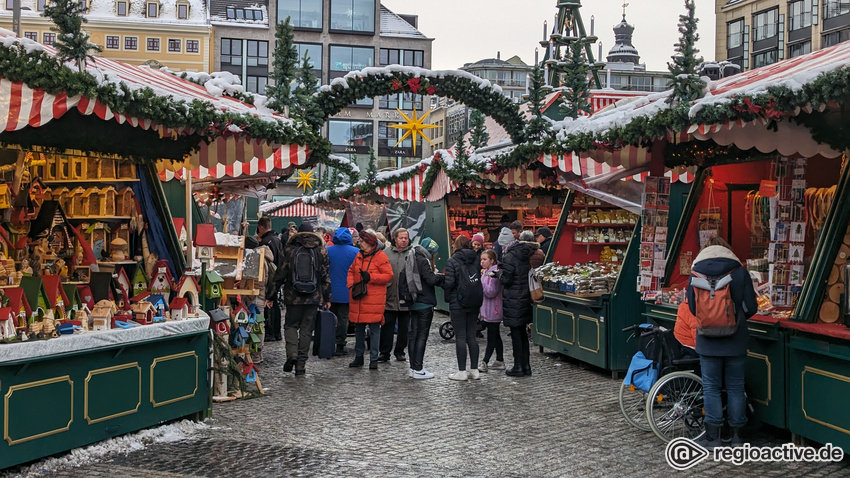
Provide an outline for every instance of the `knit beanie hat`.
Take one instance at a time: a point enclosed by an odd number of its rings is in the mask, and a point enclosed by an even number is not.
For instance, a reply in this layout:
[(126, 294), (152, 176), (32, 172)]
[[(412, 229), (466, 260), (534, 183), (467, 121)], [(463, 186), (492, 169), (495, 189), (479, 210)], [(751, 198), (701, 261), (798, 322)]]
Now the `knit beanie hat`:
[(302, 223), (298, 228), (298, 232), (313, 232), (314, 230), (313, 226), (311, 224), (307, 223)]
[(424, 248), (431, 254), (436, 254), (439, 250), (439, 244), (435, 241), (428, 237), (426, 237), (421, 241), (420, 245)]
[(479, 233), (477, 233), (473, 235), (471, 240), (474, 242), (476, 242), (476, 241), (482, 244), (482, 245), (485, 244), (485, 240), (483, 234)]
[(500, 232), (497, 241), (501, 246), (506, 246), (512, 242), (514, 238), (512, 231), (507, 227), (503, 227)]

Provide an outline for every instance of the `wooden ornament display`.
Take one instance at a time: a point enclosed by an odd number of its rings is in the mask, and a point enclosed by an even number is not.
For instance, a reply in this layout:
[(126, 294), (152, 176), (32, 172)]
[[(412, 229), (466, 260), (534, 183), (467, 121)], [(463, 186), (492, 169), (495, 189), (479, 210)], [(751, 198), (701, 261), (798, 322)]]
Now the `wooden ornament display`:
[(840, 307), (836, 303), (826, 300), (825, 300), (820, 310), (819, 317), (822, 322), (829, 323), (835, 323), (838, 319), (840, 315)]
[(828, 289), (828, 296), (830, 301), (840, 305), (841, 300), (841, 296), (843, 292), (844, 286), (842, 283), (837, 283), (833, 285)]
[(832, 285), (837, 283), (839, 281), (840, 275), (840, 270), (839, 266), (835, 265), (831, 268), (830, 274), (828, 280), (828, 285)]
[(842, 244), (839, 249), (836, 259), (835, 264), (842, 265), (846, 263), (850, 257), (850, 248), (846, 245)]

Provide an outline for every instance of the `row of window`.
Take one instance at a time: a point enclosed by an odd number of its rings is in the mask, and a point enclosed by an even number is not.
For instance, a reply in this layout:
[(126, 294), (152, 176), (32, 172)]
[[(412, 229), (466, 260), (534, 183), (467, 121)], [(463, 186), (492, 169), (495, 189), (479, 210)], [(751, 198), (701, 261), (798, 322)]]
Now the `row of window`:
[[(335, 153), (368, 153), (370, 148), (374, 146), (374, 127), (372, 121), (340, 120), (328, 120), (328, 139), (332, 145)], [(402, 124), (395, 122), (378, 122), (377, 141), (378, 154), (384, 156), (413, 156), (412, 149), (412, 139), (409, 137), (399, 143), (399, 139), (405, 134), (404, 130), (390, 127), (391, 125)], [(438, 125), (442, 131), (443, 126), (442, 119)], [(417, 155), (421, 154), (421, 149), (417, 147)]]
[[(160, 14), (160, 10), (161, 4), (157, 1), (145, 2), (145, 8), (144, 13), (146, 18), (158, 18)], [(177, 19), (189, 19), (190, 7), (188, 1), (180, 0), (177, 4), (177, 9), (176, 13)], [(115, 4), (115, 12), (116, 16), (128, 16), (130, 5), (128, 1), (124, 0), (118, 0)], [(48, 0), (37, 0), (36, 6), (38, 11), (43, 11)], [(5, 7), (8, 10), (14, 10), (14, 0), (6, 0)], [(262, 14), (260, 14), (260, 21), (262, 18)]]
[[(106, 49), (113, 50), (121, 49), (121, 38), (116, 35), (106, 35), (105, 44)], [(124, 36), (123, 50), (135, 51), (139, 49), (139, 44), (138, 37), (132, 36)], [(179, 53), (182, 51), (183, 40), (179, 39), (167, 39), (168, 52)], [(146, 37), (146, 51), (161, 51), (160, 45), (161, 39), (154, 37)], [(185, 40), (185, 53), (199, 53), (200, 42), (197, 40)]]
[[(753, 14), (753, 41), (759, 41), (775, 37), (779, 30), (779, 18), (778, 7)], [(814, 0), (797, 0), (788, 3), (788, 31), (794, 31), (809, 27), (813, 24), (813, 18)], [(744, 19), (740, 18), (727, 23), (727, 49), (737, 48), (743, 44)], [(823, 6), (823, 17), (826, 19), (850, 13), (850, 0), (826, 0)]]
[(263, 21), (263, 14), (262, 10), (258, 9), (247, 8), (247, 9), (231, 7), (226, 7), (226, 18), (229, 20), (242, 20)]
[[(752, 67), (757, 68), (772, 64), (778, 61), (778, 49), (773, 49), (752, 55)], [(844, 30), (827, 34), (822, 36), (822, 44), (824, 48), (849, 40), (850, 40), (850, 30)], [(812, 49), (812, 43), (810, 39), (809, 41), (800, 42), (788, 45), (788, 53), (787, 57), (791, 58), (806, 54), (811, 53)], [(743, 67), (743, 58), (740, 57), (736, 58), (731, 58), (728, 60)]]
[[(43, 33), (41, 43), (45, 45), (54, 45), (56, 38), (56, 33)], [(38, 41), (38, 32), (24, 32), (24, 37), (34, 41)]]
[[(376, 0), (330, 0), (330, 22), (329, 29), (336, 31), (347, 31), (369, 33), (375, 33)], [(296, 28), (323, 30), (323, 0), (278, 0), (277, 4), (278, 12), (278, 21), (282, 21), (289, 17), (292, 25)]]

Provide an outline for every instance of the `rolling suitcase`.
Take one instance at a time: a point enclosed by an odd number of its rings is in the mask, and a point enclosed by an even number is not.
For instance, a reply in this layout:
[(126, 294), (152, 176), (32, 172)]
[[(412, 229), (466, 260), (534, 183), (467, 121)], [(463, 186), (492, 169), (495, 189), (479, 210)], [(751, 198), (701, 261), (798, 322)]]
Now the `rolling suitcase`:
[(313, 355), (317, 355), (321, 359), (331, 359), (334, 355), (335, 350), (336, 332), (337, 318), (334, 313), (329, 310), (320, 309), (317, 313), (314, 330)]

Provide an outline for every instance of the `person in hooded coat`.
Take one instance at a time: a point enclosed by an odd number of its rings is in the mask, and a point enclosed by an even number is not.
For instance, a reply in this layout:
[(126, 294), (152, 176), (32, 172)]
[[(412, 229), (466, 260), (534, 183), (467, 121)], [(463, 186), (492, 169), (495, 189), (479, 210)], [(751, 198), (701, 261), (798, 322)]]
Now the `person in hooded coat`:
[(502, 227), (499, 234), (497, 239), (493, 245), (493, 249), (497, 256), (497, 261), (500, 262), (503, 260), (504, 250), (510, 243), (514, 241), (514, 236), (511, 230), (507, 227)]
[[(281, 322), (281, 303), (278, 296), (278, 291), (282, 285), (282, 281), (273, 281), (273, 284), (275, 288), (274, 292), (269, 294), (266, 298), (264, 314), (266, 327), (264, 341), (278, 341), (283, 340)], [(271, 228), (271, 222), (269, 217), (261, 217), (257, 224), (257, 233), (259, 245), (268, 247), (273, 256), (273, 261), (278, 269), (280, 268), (283, 260), (283, 244)]]
[[(302, 223), (298, 232), (290, 237), (284, 249), (283, 270), (284, 283), (283, 289), (286, 312), (284, 323), (284, 331), (287, 359), (284, 365), (284, 371), (290, 372), (294, 364), (296, 376), (303, 376), (312, 336), (314, 321), (320, 306), (330, 308), (332, 297), (328, 254), (321, 238), (313, 232), (312, 226)], [(302, 293), (295, 290), (292, 266), (296, 255), (304, 251), (311, 252), (316, 259), (315, 264), (316, 289), (311, 293)]]
[(408, 305), (411, 315), (409, 341), (408, 347), (410, 364), (409, 377), (416, 379), (426, 379), (433, 378), (434, 374), (424, 368), (424, 353), (434, 314), (434, 308), (437, 304), (435, 287), (443, 283), (444, 276), (436, 273), (433, 258), (439, 249), (439, 244), (427, 237), (422, 240), (421, 245), (414, 247), (414, 255), (415, 264), (414, 271), (419, 277), (408, 281), (407, 275), (404, 276), (405, 280), (400, 283), (400, 291), (411, 289), (406, 286), (408, 282), (419, 285), (415, 293), (410, 292), (412, 304)]
[[(745, 368), (749, 337), (746, 321), (758, 311), (756, 294), (748, 272), (724, 240), (716, 237), (709, 240), (706, 247), (699, 253), (693, 262), (692, 271), (702, 274), (710, 278), (718, 278), (731, 273), (732, 282), (728, 286), (732, 301), (735, 307), (737, 328), (733, 335), (722, 337), (712, 337), (696, 334), (696, 351), (699, 355), (703, 385), (706, 433), (697, 442), (710, 451), (716, 446), (720, 446), (720, 431), (724, 422), (721, 389), (725, 382), (728, 421), (732, 431), (732, 446), (743, 446), (739, 431), (746, 423)], [(692, 275), (687, 290), (687, 301), (691, 314), (697, 316), (697, 305)]]
[(350, 295), (347, 284), (347, 278), (350, 267), (359, 252), (359, 248), (352, 246), (352, 238), (349, 228), (341, 227), (335, 231), (332, 241), (333, 245), (327, 247), (329, 262), (329, 270), (332, 292), (331, 311), (337, 316), (336, 343), (335, 356), (347, 355), (346, 342), (349, 320), (349, 301)]
[(527, 325), (533, 321), (533, 309), (528, 282), (528, 275), (531, 269), (530, 259), (539, 249), (539, 245), (535, 240), (532, 231), (525, 231), (519, 235), (519, 241), (514, 243), (505, 254), (501, 266), (502, 271), (501, 280), (503, 287), (502, 295), (503, 299), (503, 324), (510, 328), (513, 348), (514, 366), (505, 373), (510, 376), (528, 376), (532, 375), (530, 364), (530, 354)]
[[(478, 326), (478, 315), (480, 308), (480, 303), (473, 308), (468, 307), (461, 303), (458, 292), (460, 284), (470, 270), (474, 269), (479, 271), (478, 287), (481, 287), (480, 276), (480, 265), (478, 261), (478, 255), (472, 248), (470, 239), (464, 235), (460, 235), (454, 242), (454, 252), (447, 262), (443, 287), (450, 311), (450, 318), (455, 334), (458, 371), (450, 375), (448, 379), (455, 380), (480, 379), (478, 364), (479, 348), (476, 337)], [(469, 349), (470, 371), (466, 371), (467, 347)], [(483, 299), (483, 288), (481, 295)]]
[(350, 290), (357, 282), (366, 281), (366, 295), (357, 299), (351, 298), (349, 303), (350, 307), (350, 320), (355, 326), (355, 359), (348, 366), (354, 368), (362, 367), (364, 363), (365, 345), (365, 332), (368, 324), (370, 337), (370, 369), (377, 369), (380, 340), (380, 331), (384, 318), (384, 311), (386, 303), (387, 286), (393, 277), (393, 271), (388, 259), (375, 235), (371, 232), (361, 231), (359, 244), (360, 250), (348, 271), (347, 280), (347, 285)]

